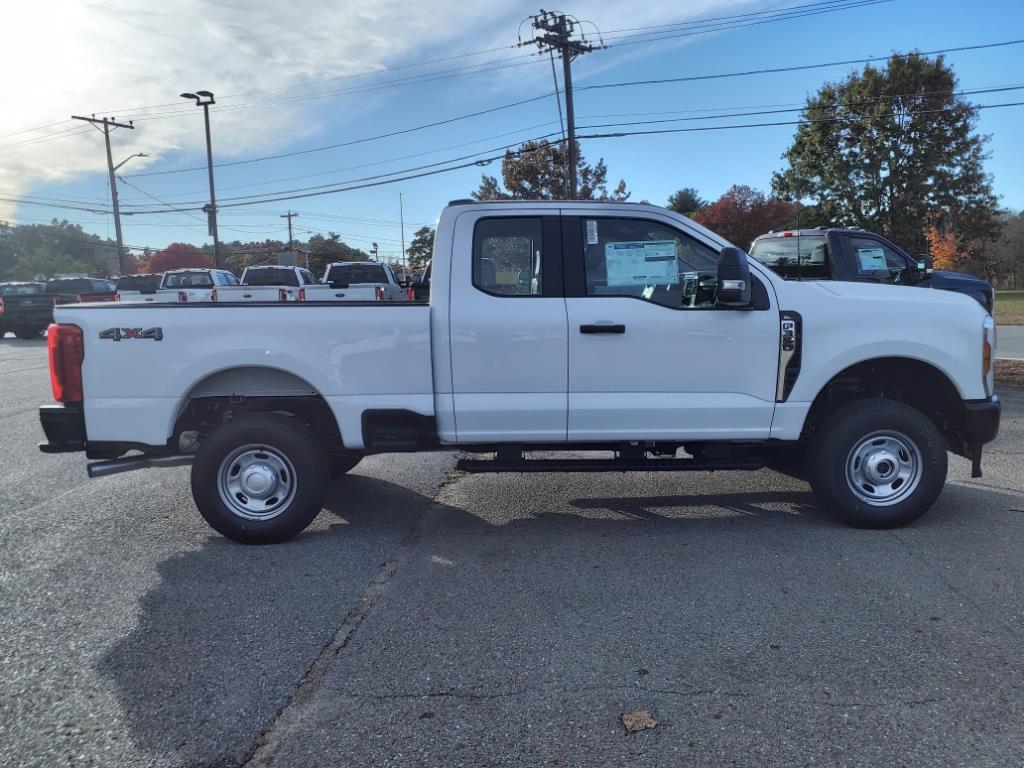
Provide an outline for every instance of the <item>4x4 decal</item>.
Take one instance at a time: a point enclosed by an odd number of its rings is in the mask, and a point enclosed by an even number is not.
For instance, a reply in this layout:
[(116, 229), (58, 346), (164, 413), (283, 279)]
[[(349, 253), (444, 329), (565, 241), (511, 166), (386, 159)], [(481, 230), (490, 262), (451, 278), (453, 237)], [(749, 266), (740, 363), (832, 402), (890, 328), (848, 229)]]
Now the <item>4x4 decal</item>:
[(163, 332), (161, 327), (154, 327), (145, 329), (139, 328), (111, 328), (104, 330), (99, 333), (99, 338), (107, 340), (120, 341), (123, 339), (148, 339), (160, 342), (163, 338)]

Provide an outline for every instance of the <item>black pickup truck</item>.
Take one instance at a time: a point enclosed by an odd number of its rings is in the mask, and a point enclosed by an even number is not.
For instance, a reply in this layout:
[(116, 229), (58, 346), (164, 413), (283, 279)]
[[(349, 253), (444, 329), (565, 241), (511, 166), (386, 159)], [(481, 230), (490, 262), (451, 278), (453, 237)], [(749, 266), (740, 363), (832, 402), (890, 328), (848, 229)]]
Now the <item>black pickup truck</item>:
[(931, 258), (925, 255), (915, 258), (883, 236), (860, 229), (819, 227), (815, 229), (773, 231), (757, 237), (751, 245), (749, 255), (787, 280), (805, 280), (867, 281), (926, 287), (963, 293), (975, 299), (991, 314), (994, 300), (994, 289), (988, 282), (968, 274), (933, 270)]
[(35, 282), (0, 283), (0, 339), (8, 332), (12, 332), (20, 339), (35, 339), (52, 323), (54, 298), (46, 293), (45, 283)]

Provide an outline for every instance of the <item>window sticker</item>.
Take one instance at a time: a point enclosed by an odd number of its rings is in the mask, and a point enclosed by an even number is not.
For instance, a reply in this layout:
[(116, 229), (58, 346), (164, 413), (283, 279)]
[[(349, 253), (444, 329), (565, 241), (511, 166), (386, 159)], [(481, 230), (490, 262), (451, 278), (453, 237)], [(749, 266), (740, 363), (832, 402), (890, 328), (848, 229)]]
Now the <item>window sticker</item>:
[(607, 286), (641, 286), (675, 284), (679, 283), (678, 265), (676, 255), (676, 245), (674, 240), (660, 241), (612, 242), (605, 244), (605, 254), (607, 281)]
[(887, 270), (888, 268), (883, 248), (857, 248), (859, 264), (862, 271), (870, 271)]
[(586, 220), (586, 228), (587, 244), (590, 245), (598, 244), (599, 240), (598, 233), (598, 224), (596, 220)]

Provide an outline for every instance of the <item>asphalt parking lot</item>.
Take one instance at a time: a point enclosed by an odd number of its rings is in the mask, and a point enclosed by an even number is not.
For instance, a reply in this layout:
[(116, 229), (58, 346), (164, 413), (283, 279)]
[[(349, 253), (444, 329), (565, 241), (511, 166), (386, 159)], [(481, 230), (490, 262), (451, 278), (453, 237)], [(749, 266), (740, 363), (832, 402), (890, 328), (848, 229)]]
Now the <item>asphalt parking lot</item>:
[[(951, 479), (934, 510), (910, 528), (888, 532), (852, 531), (830, 521), (801, 482), (773, 473), (550, 475), (456, 475), (452, 454), (371, 457), (335, 485), (315, 525), (292, 543), (263, 548), (234, 545), (208, 530), (191, 503), (187, 469), (152, 470), (88, 481), (82, 456), (42, 456), (35, 408), (49, 397), (45, 344), (5, 338), (0, 350), (0, 766), (635, 766), (1015, 766), (1024, 764), (1024, 441), (1024, 392), (1005, 390), (1002, 434), (986, 455), (984, 479), (970, 480), (968, 462), (951, 456)], [(619, 715), (649, 709), (658, 726), (627, 735)]]

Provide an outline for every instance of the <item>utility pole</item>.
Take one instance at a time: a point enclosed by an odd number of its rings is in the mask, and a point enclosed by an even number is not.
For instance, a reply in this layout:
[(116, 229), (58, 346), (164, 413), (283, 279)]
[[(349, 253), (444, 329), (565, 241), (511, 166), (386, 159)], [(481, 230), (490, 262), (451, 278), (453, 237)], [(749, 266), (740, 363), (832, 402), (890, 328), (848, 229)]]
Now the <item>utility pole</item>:
[(286, 218), (288, 221), (288, 241), (287, 250), (292, 250), (293, 245), (292, 228), (292, 218), (298, 217), (299, 213), (289, 211), (285, 214), (279, 216), (282, 218)]
[(407, 280), (408, 274), (407, 261), (404, 236), (404, 214), (403, 197), (401, 192), (399, 192), (400, 214), (400, 229), (401, 235), (402, 257), (403, 273), (405, 273)]
[(596, 47), (586, 42), (584, 38), (578, 41), (571, 39), (578, 24), (577, 20), (561, 13), (542, 10), (531, 18), (533, 27), (540, 33), (533, 40), (520, 42), (520, 45), (536, 44), (541, 52), (557, 50), (562, 57), (567, 129), (567, 151), (569, 162), (569, 199), (576, 199), (578, 193), (577, 170), (578, 157), (575, 136), (575, 127), (571, 62), (576, 56), (595, 51)]
[(212, 146), (209, 113), (209, 107), (215, 103), (213, 93), (205, 90), (199, 90), (194, 93), (181, 93), (180, 97), (196, 101), (196, 105), (202, 107), (204, 111), (205, 131), (208, 161), (208, 169), (210, 196), (210, 202), (203, 208), (208, 218), (208, 230), (213, 239), (214, 259), (214, 267), (221, 268), (217, 225), (215, 191), (212, 154)]
[(111, 130), (118, 128), (134, 129), (133, 120), (126, 124), (117, 122), (115, 118), (96, 118), (95, 115), (88, 117), (72, 115), (72, 119), (88, 122), (98, 128), (101, 124), (105, 140), (109, 179), (111, 190), (111, 199), (115, 225), (116, 241), (119, 271), (122, 275), (126, 272), (125, 255), (120, 216), (119, 201), (115, 178), (115, 169), (112, 158), (110, 135)]
[[(288, 213), (282, 215), (279, 217), (288, 219), (288, 239), (287, 250), (289, 251), (293, 250), (292, 219), (300, 214), (289, 210)], [(306, 256), (306, 267), (308, 270), (309, 264), (309, 256), (307, 251)]]

